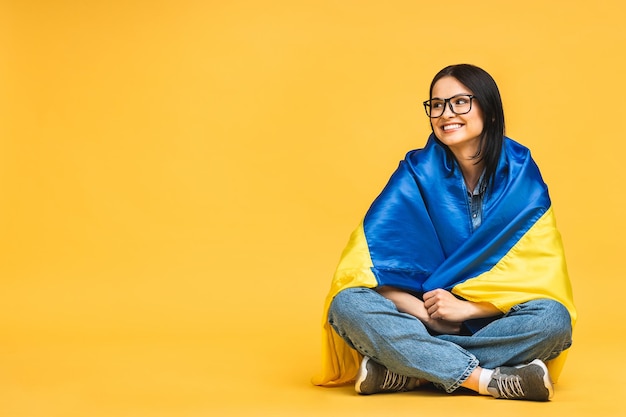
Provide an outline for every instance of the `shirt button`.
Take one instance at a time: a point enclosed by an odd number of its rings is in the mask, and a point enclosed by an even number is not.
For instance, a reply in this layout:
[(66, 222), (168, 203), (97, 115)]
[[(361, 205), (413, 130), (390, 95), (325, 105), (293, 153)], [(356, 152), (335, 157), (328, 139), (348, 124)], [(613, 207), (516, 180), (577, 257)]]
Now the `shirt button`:
[(473, 218), (476, 218), (477, 216), (477, 214), (473, 214)]

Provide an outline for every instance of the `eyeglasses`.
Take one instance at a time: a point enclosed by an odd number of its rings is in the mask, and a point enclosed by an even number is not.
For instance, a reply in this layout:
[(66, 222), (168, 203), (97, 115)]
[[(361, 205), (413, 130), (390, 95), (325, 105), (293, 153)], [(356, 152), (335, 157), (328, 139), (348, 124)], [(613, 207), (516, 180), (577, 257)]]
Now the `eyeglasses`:
[(446, 105), (447, 104), (452, 112), (457, 115), (468, 114), (472, 108), (472, 100), (477, 97), (467, 94), (459, 94), (452, 97), (445, 99), (436, 98), (423, 102), (427, 116), (431, 118), (437, 118), (442, 116), (445, 111)]

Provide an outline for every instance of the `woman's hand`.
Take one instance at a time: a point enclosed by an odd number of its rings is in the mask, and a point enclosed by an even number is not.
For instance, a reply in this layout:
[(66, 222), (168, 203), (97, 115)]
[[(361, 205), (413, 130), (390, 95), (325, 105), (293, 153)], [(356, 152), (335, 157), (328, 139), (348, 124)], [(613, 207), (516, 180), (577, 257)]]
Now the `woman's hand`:
[(436, 289), (423, 294), (424, 306), (430, 318), (436, 320), (441, 320), (449, 322), (462, 322), (466, 320), (478, 318), (491, 317), (502, 313), (492, 304), (485, 302), (476, 303), (459, 299), (450, 292), (442, 289)]

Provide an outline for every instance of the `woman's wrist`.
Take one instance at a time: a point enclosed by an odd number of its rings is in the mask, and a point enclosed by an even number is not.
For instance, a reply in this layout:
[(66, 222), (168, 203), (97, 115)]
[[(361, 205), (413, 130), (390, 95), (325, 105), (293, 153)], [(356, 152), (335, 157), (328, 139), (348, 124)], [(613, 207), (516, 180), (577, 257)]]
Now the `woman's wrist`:
[(496, 316), (502, 314), (502, 313), (497, 307), (490, 303), (486, 302), (476, 302), (466, 301), (468, 308), (468, 316), (466, 320), (484, 318)]

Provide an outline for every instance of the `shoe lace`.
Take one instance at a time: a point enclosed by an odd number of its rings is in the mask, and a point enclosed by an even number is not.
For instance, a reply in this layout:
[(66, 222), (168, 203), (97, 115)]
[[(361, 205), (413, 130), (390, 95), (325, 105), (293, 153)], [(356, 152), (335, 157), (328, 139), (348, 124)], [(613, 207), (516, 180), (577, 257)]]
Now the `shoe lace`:
[(381, 387), (381, 389), (386, 390), (400, 390), (404, 388), (408, 381), (409, 377), (397, 374), (388, 370), (386, 370), (385, 378)]
[(509, 398), (519, 398), (525, 396), (521, 383), (521, 378), (516, 375), (510, 375), (506, 376), (496, 378), (497, 387), (501, 397), (506, 399)]

